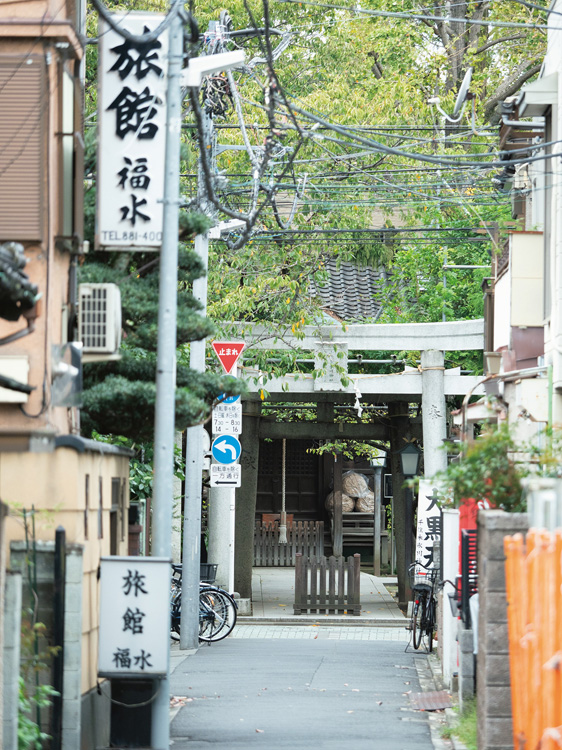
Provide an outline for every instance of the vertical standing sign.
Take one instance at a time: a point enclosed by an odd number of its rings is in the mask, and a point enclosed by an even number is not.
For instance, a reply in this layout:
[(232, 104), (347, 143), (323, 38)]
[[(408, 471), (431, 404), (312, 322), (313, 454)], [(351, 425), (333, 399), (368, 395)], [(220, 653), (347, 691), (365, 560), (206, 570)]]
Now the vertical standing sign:
[[(100, 20), (99, 45), (100, 52), (98, 114), (98, 159), (96, 247), (113, 250), (158, 250), (162, 242), (164, 175), (166, 132), (166, 81), (168, 50), (168, 33), (164, 32), (157, 40), (140, 44), (124, 39), (106, 23)], [(133, 13), (113, 14), (114, 21), (129, 33), (141, 35), (155, 29), (165, 17), (159, 14)]]
[(170, 560), (162, 558), (116, 557), (101, 558), (99, 653), (98, 675), (109, 677), (133, 677), (166, 675), (168, 664), (169, 619), (163, 615), (170, 607)]
[[(441, 509), (438, 503), (443, 498), (443, 494), (436, 482), (429, 480), (420, 480), (419, 485), (415, 560), (426, 566), (431, 566), (435, 563), (434, 556), (434, 543), (439, 542), (441, 534)], [(428, 574), (424, 568), (417, 566), (416, 575), (422, 577)]]
[[(210, 487), (228, 487), (235, 488), (241, 486), (241, 466), (236, 463), (240, 454), (240, 444), (236, 436), (242, 433), (242, 409), (239, 396), (222, 399), (213, 411), (212, 433), (217, 436), (211, 447), (213, 462), (210, 467)], [(212, 341), (212, 347), (226, 374), (235, 374), (237, 363), (245, 346), (245, 342), (237, 341)], [(236, 455), (232, 454), (236, 446)]]

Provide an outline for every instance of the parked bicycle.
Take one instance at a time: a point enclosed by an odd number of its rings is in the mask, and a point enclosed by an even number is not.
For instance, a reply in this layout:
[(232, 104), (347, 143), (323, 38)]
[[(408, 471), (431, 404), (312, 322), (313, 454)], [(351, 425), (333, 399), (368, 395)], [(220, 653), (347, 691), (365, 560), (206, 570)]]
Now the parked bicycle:
[(430, 653), (433, 648), (433, 640), (436, 627), (436, 615), (437, 607), (435, 591), (438, 569), (432, 566), (427, 566), (417, 560), (410, 565), (408, 573), (413, 596), (413, 604), (410, 622), (407, 628), (412, 632), (412, 644), (415, 650), (419, 649), (425, 634), (427, 640), (427, 648)]
[[(237, 615), (237, 606), (233, 597), (227, 592), (217, 587), (201, 581), (199, 597), (199, 640), (210, 643), (221, 640), (231, 633), (236, 623)], [(172, 638), (180, 633), (181, 611), (182, 565), (172, 565), (171, 600), (171, 618)]]

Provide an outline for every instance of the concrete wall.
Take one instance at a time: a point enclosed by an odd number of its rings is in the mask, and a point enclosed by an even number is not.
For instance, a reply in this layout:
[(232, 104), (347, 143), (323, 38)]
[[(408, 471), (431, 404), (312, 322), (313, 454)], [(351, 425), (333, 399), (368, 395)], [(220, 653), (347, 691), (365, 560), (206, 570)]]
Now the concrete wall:
[[(454, 592), (454, 588), (449, 582), (443, 586), (441, 601), (441, 626), (439, 642), (440, 655), (442, 666), (443, 679), (445, 686), (449, 688), (453, 688), (453, 678), (458, 671), (457, 618), (452, 615), (448, 594)], [(444, 509), (442, 518), (443, 528), (442, 536), (443, 572), (443, 578), (454, 582), (459, 571), (459, 511), (455, 509)]]
[(479, 598), (477, 676), (478, 750), (512, 750), (512, 731), (507, 611), (505, 579), (505, 558), (503, 548), (504, 537), (518, 532), (525, 532), (528, 528), (528, 516), (524, 513), (506, 513), (502, 511), (488, 510), (478, 512), (478, 574)]
[(17, 732), (18, 722), (20, 645), (21, 615), (22, 585), (22, 578), (20, 574), (8, 572), (6, 577), (5, 598), (5, 613), (3, 625), (2, 674), (2, 704), (3, 712), (2, 731), (2, 750), (18, 750)]
[[(98, 625), (99, 621), (99, 585), (97, 574), (101, 555), (110, 555), (110, 522), (112, 498), (112, 480), (117, 479), (120, 484), (120, 504), (117, 509), (117, 535), (116, 554), (127, 555), (129, 490), (128, 483), (128, 455), (85, 451), (81, 453), (71, 448), (61, 447), (50, 453), (0, 453), (0, 494), (9, 504), (35, 510), (35, 535), (38, 542), (52, 544), (55, 529), (59, 524), (65, 528), (67, 545), (79, 544), (82, 549), (80, 581), (72, 581), (80, 588), (81, 606), (80, 626), (81, 630), (81, 694), (85, 694), (95, 686), (97, 677)], [(6, 523), (7, 540), (23, 544), (24, 534), (21, 512), (14, 510)], [(47, 624), (50, 617), (48, 607), (40, 618)], [(77, 589), (72, 595), (73, 599), (79, 596)], [(41, 606), (49, 605), (48, 597)]]

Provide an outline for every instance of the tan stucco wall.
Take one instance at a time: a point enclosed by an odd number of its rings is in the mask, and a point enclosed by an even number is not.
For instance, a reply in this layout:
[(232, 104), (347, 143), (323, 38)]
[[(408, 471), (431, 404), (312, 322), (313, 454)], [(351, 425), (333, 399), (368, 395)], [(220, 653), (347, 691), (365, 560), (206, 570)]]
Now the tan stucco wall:
[[(54, 43), (69, 41), (72, 52), (79, 57), (83, 52), (70, 25), (65, 19), (66, 8), (50, 1), (12, 3), (6, 7), (0, 6), (0, 55), (21, 55), (50, 56), (50, 63), (45, 66), (48, 78), (47, 89), (51, 94), (45, 105), (45, 126), (43, 144), (44, 164), (42, 192), (43, 196), (43, 239), (40, 244), (24, 242), (24, 252), (28, 261), (24, 270), (32, 282), (37, 285), (42, 296), (38, 304), (39, 317), (35, 320), (35, 332), (2, 347), (0, 358), (7, 355), (27, 356), (30, 367), (28, 381), (35, 389), (23, 406), (32, 417), (26, 417), (17, 405), (0, 403), (0, 435), (35, 432), (45, 430), (63, 434), (73, 431), (70, 410), (64, 407), (52, 407), (50, 397), (51, 375), (51, 346), (64, 343), (62, 330), (63, 310), (68, 301), (70, 253), (55, 248), (55, 237), (58, 230), (59, 158), (59, 146), (57, 134), (61, 131), (59, 69), (60, 52)], [(11, 335), (26, 328), (26, 320), (21, 316), (17, 322), (0, 319), (0, 338)], [(37, 28), (29, 24), (29, 19), (38, 18)], [(17, 26), (17, 19), (25, 19), (27, 24)], [(20, 241), (19, 237), (9, 237), (14, 241)], [(42, 32), (48, 27), (49, 33)]]
[[(7, 547), (12, 540), (23, 540), (25, 536), (21, 510), (35, 508), (35, 530), (37, 540), (53, 541), (57, 526), (62, 525), (65, 529), (67, 542), (82, 544), (84, 549), (83, 561), (84, 571), (82, 594), (82, 693), (86, 692), (95, 686), (97, 675), (99, 608), (99, 585), (97, 573), (101, 556), (110, 554), (110, 515), (112, 479), (117, 478), (125, 481), (125, 495), (124, 530), (118, 513), (117, 555), (127, 555), (128, 538), (127, 527), (129, 458), (125, 456), (92, 452), (79, 453), (71, 448), (59, 448), (50, 453), (0, 453), (0, 498), (12, 508), (6, 523)], [(100, 476), (102, 481), (103, 519), (103, 538), (98, 538), (99, 483)], [(85, 475), (90, 477), (88, 524), (88, 538), (85, 537)]]

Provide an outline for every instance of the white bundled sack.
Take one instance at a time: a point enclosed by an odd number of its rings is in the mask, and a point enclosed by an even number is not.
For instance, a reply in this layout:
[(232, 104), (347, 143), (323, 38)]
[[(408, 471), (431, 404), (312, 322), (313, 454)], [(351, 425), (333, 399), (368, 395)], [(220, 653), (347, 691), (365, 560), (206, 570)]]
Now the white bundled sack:
[(369, 491), (367, 495), (363, 497), (358, 498), (355, 503), (355, 511), (363, 513), (374, 513), (374, 493)]
[(366, 477), (362, 474), (350, 471), (343, 474), (342, 481), (342, 488), (343, 492), (353, 498), (365, 497), (370, 491)]
[[(348, 513), (349, 512), (353, 512), (355, 504), (355, 501), (345, 493), (342, 493), (342, 512)], [(334, 492), (330, 492), (326, 498), (325, 507), (331, 512), (333, 512), (334, 502)]]

